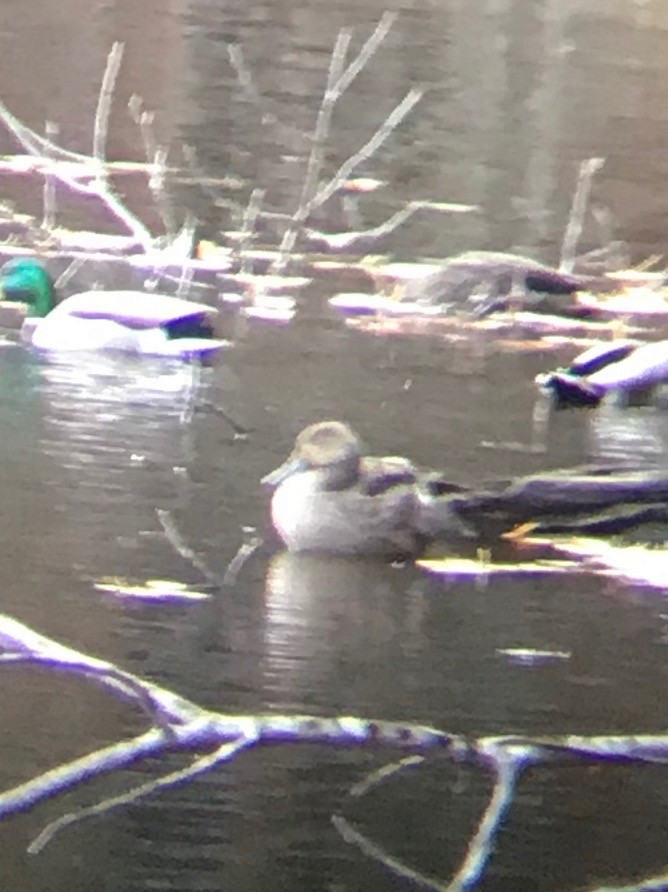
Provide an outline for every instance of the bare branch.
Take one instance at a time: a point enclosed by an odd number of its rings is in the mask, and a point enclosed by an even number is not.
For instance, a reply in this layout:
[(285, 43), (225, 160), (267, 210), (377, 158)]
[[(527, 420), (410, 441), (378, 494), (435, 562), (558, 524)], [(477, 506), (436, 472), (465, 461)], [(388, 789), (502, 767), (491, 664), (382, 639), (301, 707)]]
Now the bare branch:
[(244, 528), (243, 532), (249, 538), (242, 543), (233, 559), (229, 562), (222, 581), (224, 585), (230, 586), (234, 585), (243, 566), (262, 545), (263, 541), (252, 529)]
[[(236, 253), (243, 257), (252, 239), (256, 223), (261, 210), (261, 206), (266, 190), (257, 188), (252, 191), (242, 222), (241, 229), (243, 236), (236, 249)], [(249, 258), (245, 257), (242, 261), (240, 271), (243, 273), (249, 271)]]
[(64, 765), (60, 765), (20, 785), (0, 793), (0, 820), (25, 811), (41, 803), (92, 779), (128, 766), (146, 757), (159, 755), (165, 748), (165, 736), (158, 728), (130, 740), (117, 742)]
[(101, 165), (106, 159), (106, 148), (108, 129), (108, 125), (115, 86), (122, 61), (124, 50), (124, 44), (118, 41), (113, 43), (107, 58), (107, 62), (100, 89), (94, 124), (93, 147), (93, 156)]
[(582, 232), (587, 205), (594, 176), (601, 168), (605, 162), (605, 158), (591, 158), (581, 163), (578, 180), (562, 245), (559, 269), (564, 272), (572, 272), (575, 263), (577, 244)]
[(407, 866), (403, 862), (391, 855), (387, 851), (354, 828), (346, 818), (339, 814), (332, 816), (332, 823), (345, 841), (356, 846), (365, 855), (373, 859), (384, 866), (395, 875), (409, 881), (419, 887), (437, 892), (446, 892), (448, 885), (438, 878), (431, 877)]
[(174, 521), (171, 512), (163, 509), (156, 509), (156, 514), (168, 541), (179, 555), (198, 570), (208, 582), (216, 586), (222, 585), (224, 580), (211, 570), (199, 555), (185, 542)]
[(335, 252), (343, 252), (353, 250), (365, 250), (376, 241), (394, 231), (408, 219), (420, 210), (431, 209), (443, 212), (458, 213), (471, 213), (479, 210), (479, 206), (448, 203), (438, 203), (421, 200), (414, 200), (409, 202), (402, 208), (381, 224), (366, 230), (331, 233), (325, 233), (306, 228), (305, 233), (311, 241), (322, 245)]
[(370, 139), (352, 156), (344, 162), (329, 182), (322, 187), (314, 197), (309, 208), (309, 213), (320, 206), (339, 189), (343, 182), (349, 178), (355, 169), (361, 162), (366, 160), (376, 152), (417, 103), (421, 100), (424, 92), (422, 88), (413, 88), (394, 109)]
[(286, 229), (279, 250), (278, 258), (271, 267), (274, 271), (282, 269), (294, 247), (300, 229), (310, 214), (332, 196), (350, 176), (357, 166), (376, 152), (422, 97), (423, 91), (417, 88), (410, 91), (391, 113), (364, 146), (344, 162), (332, 178), (309, 199), (302, 193), (304, 199), (295, 213), (291, 225)]
[(36, 157), (41, 157), (55, 161), (67, 162), (75, 164), (89, 164), (91, 160), (89, 156), (66, 150), (32, 130), (25, 125), (9, 111), (5, 104), (0, 101), (0, 119), (15, 137), (29, 155)]
[(45, 827), (29, 846), (27, 850), (29, 854), (38, 854), (61, 830), (87, 819), (105, 814), (117, 808), (134, 803), (148, 795), (166, 790), (185, 782), (190, 781), (212, 770), (235, 756), (252, 745), (252, 741), (240, 740), (239, 741), (223, 744), (215, 752), (199, 758), (191, 765), (160, 778), (135, 787), (125, 793), (105, 800), (92, 806), (85, 807), (75, 812), (65, 814)]
[(382, 16), (373, 32), (361, 48), (357, 56), (344, 72), (333, 83), (332, 90), (337, 94), (337, 98), (345, 92), (365, 66), (381, 44), (391, 29), (397, 17), (397, 13), (386, 11)]
[[(42, 229), (51, 230), (55, 227), (56, 215), (56, 203), (55, 180), (52, 174), (47, 174), (44, 179), (43, 196), (43, 210)], [(45, 134), (48, 139), (57, 135), (59, 131), (58, 125), (54, 122), (47, 120), (45, 127)]]

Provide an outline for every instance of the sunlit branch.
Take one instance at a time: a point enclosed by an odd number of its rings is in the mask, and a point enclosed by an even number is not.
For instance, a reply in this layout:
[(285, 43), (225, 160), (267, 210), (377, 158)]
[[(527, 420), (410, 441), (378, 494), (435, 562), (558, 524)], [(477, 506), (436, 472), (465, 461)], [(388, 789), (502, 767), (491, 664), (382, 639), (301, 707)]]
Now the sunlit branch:
[(244, 258), (244, 254), (249, 246), (253, 236), (256, 223), (261, 210), (261, 206), (264, 199), (265, 189), (256, 188), (252, 192), (242, 220), (241, 229), (243, 235), (242, 239), (237, 247), (238, 254), (243, 258), (240, 269), (241, 273), (249, 271), (249, 260)]
[[(324, 146), (329, 134), (334, 107), (341, 96), (363, 69), (382, 42), (391, 28), (396, 16), (392, 13), (385, 13), (369, 38), (364, 44), (355, 58), (346, 68), (345, 64), (352, 34), (350, 29), (342, 29), (339, 33), (331, 56), (326, 87), (317, 117), (305, 176), (298, 205), (291, 222), (284, 234), (279, 250), (279, 255), (273, 266), (274, 271), (282, 269), (293, 250), (301, 229), (308, 216), (339, 188), (347, 175), (339, 176), (345, 165), (324, 188), (318, 189), (324, 158)], [(382, 143), (388, 133), (374, 147), (365, 153), (364, 148), (354, 156), (355, 162), (349, 166), (350, 171), (365, 158), (369, 157)], [(394, 110), (380, 130), (397, 114), (398, 109)], [(400, 117), (393, 126), (397, 126)], [(368, 148), (373, 140), (366, 144)], [(332, 190), (327, 194), (328, 186)]]
[(231, 586), (235, 584), (242, 568), (252, 556), (263, 545), (263, 540), (258, 536), (254, 534), (254, 530), (246, 529), (243, 531), (248, 538), (240, 546), (237, 552), (228, 565), (222, 580), (224, 585)]
[(321, 244), (334, 251), (349, 251), (370, 244), (394, 231), (418, 211), (430, 209), (448, 213), (471, 213), (479, 210), (479, 206), (454, 203), (434, 202), (423, 200), (412, 200), (383, 223), (375, 227), (371, 227), (365, 230), (333, 233), (324, 233), (309, 229), (305, 229), (305, 234), (312, 240)]
[(594, 176), (605, 162), (605, 158), (591, 158), (581, 163), (578, 180), (571, 207), (568, 223), (566, 228), (562, 245), (559, 270), (566, 273), (572, 272), (575, 262), (577, 245), (583, 229), (585, 215)]
[(185, 541), (177, 527), (170, 511), (163, 509), (156, 509), (156, 514), (164, 532), (166, 538), (169, 543), (179, 555), (197, 569), (209, 583), (219, 587), (222, 583), (222, 579), (215, 572), (210, 569), (206, 563)]
[(94, 122), (93, 147), (93, 157), (101, 166), (106, 159), (106, 148), (108, 132), (108, 125), (115, 86), (122, 61), (124, 50), (124, 44), (120, 42), (114, 42), (108, 55), (107, 62), (100, 89)]
[[(55, 180), (52, 174), (47, 174), (44, 179), (43, 196), (43, 211), (42, 228), (46, 230), (51, 230), (54, 228), (56, 219), (56, 197)], [(59, 131), (58, 125), (54, 122), (47, 120), (45, 127), (45, 133), (47, 137), (52, 137), (57, 135)]]
[(279, 248), (279, 257), (273, 265), (274, 270), (282, 268), (285, 264), (289, 255), (293, 249), (301, 227), (311, 213), (337, 192), (359, 164), (371, 157), (381, 146), (422, 97), (423, 93), (421, 89), (415, 88), (399, 103), (373, 135), (360, 149), (343, 163), (331, 179), (314, 194), (312, 198), (300, 205), (293, 218), (292, 225), (286, 230)]
[(436, 892), (445, 892), (448, 888), (447, 883), (437, 878), (428, 876), (410, 867), (353, 827), (351, 823), (341, 815), (337, 814), (332, 816), (332, 822), (344, 841), (355, 846), (365, 855), (381, 864), (393, 874), (414, 884), (419, 888), (427, 889)]
[(54, 837), (58, 833), (66, 828), (89, 818), (100, 816), (120, 807), (134, 803), (140, 799), (152, 794), (170, 789), (187, 781), (191, 781), (228, 761), (252, 745), (253, 741), (241, 740), (235, 742), (222, 744), (215, 752), (199, 758), (185, 768), (133, 788), (125, 793), (104, 800), (92, 806), (85, 807), (75, 812), (67, 813), (46, 826), (28, 847), (28, 854), (38, 854)]
[[(340, 815), (334, 821), (345, 838), (398, 875), (430, 888), (458, 892), (472, 888), (481, 880), (522, 769), (548, 764), (569, 765), (592, 761), (632, 761), (640, 763), (665, 763), (668, 759), (668, 734), (626, 736), (614, 735), (527, 738), (514, 736), (488, 737), (471, 740), (431, 727), (408, 722), (398, 723), (348, 716), (326, 718), (309, 715), (230, 715), (203, 709), (190, 701), (108, 663), (62, 645), (9, 617), (0, 617), (1, 662), (7, 666), (34, 665), (80, 675), (106, 687), (109, 692), (139, 705), (154, 723), (154, 728), (137, 737), (115, 743), (52, 769), (0, 795), (0, 819), (22, 812), (89, 780), (127, 766), (147, 756), (156, 756), (166, 751), (207, 752), (182, 769), (150, 781), (120, 795), (66, 815), (49, 825), (30, 848), (37, 852), (62, 829), (154, 793), (194, 779), (257, 744), (270, 745), (306, 743), (328, 745), (399, 749), (419, 757), (430, 750), (449, 759), (491, 769), (496, 775), (494, 790), (458, 872), (449, 882), (421, 875), (359, 833)], [(375, 772), (351, 792), (359, 797), (416, 761), (406, 757), (400, 762)], [(614, 892), (648, 892), (662, 887), (660, 877), (630, 885), (614, 887)]]

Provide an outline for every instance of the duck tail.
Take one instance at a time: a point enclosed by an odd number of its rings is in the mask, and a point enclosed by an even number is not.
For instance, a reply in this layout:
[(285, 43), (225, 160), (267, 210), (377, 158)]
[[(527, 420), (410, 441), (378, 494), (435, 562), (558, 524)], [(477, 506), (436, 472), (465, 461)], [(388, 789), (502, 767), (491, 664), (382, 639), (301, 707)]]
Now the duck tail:
[(538, 376), (536, 381), (541, 390), (554, 396), (558, 406), (595, 406), (599, 404), (603, 395), (602, 391), (583, 378), (565, 371), (556, 371)]

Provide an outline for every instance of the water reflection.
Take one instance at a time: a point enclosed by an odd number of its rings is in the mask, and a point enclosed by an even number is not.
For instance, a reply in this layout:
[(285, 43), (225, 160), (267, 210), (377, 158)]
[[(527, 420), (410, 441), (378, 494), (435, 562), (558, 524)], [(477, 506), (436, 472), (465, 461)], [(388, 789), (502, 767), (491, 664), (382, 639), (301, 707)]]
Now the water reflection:
[[(192, 432), (183, 417), (188, 416), (200, 387), (197, 369), (185, 364), (146, 363), (122, 357), (89, 356), (43, 362), (18, 348), (2, 353), (0, 375), (5, 414), (2, 471), (8, 492), (15, 493), (0, 515), (6, 545), (3, 561), (18, 597), (25, 602), (25, 589), (40, 589), (45, 573), (58, 573), (71, 580), (118, 573), (147, 572), (155, 558), (156, 545), (141, 535), (144, 530), (156, 530), (155, 508), (176, 506), (187, 499), (187, 469)], [(170, 563), (169, 549), (162, 542), (163, 562)], [(14, 565), (27, 550), (31, 560)], [(41, 630), (49, 632), (49, 622)], [(22, 530), (24, 538), (15, 537)]]
[(588, 450), (592, 461), (625, 465), (631, 467), (664, 467), (668, 459), (668, 412), (661, 408), (653, 407), (632, 408), (619, 406), (605, 400), (596, 410), (590, 413), (588, 432)]
[[(496, 355), (473, 375), (462, 352), (436, 339), (362, 339), (319, 311), (320, 292), (305, 298), (302, 318), (282, 334), (251, 332), (230, 360), (239, 373), (231, 397), (257, 433), (248, 443), (223, 443), (217, 424), (183, 425), (193, 393), (190, 370), (103, 358), (89, 364), (41, 364), (19, 349), (0, 354), (1, 606), (41, 631), (118, 661), (205, 703), (250, 712), (263, 708), (355, 713), (429, 721), (467, 733), (646, 731), (665, 726), (666, 601), (628, 585), (589, 578), (495, 582), (484, 588), (429, 579), (412, 567), (284, 555), (250, 563), (234, 588), (191, 610), (129, 607), (104, 601), (89, 587), (90, 576), (183, 574), (183, 562), (156, 532), (154, 507), (182, 507), (193, 520), (193, 539), (221, 569), (238, 545), (239, 522), (257, 523), (267, 512), (257, 484), (302, 425), (328, 416), (347, 419), (380, 451), (398, 451), (468, 481), (594, 460), (657, 464), (666, 460), (666, 414), (609, 408), (554, 417), (546, 453), (479, 449), (484, 441), (527, 441), (535, 374), (549, 363)], [(409, 199), (434, 198), (479, 203), (483, 212), (463, 218), (423, 215), (388, 240), (388, 248), (407, 257), (443, 257), (471, 247), (518, 248), (555, 261), (579, 162), (593, 154), (610, 158), (594, 188), (639, 259), (665, 247), (665, 5), (531, 3), (405, 3), (392, 35), (341, 105), (326, 149), (328, 172), (360, 148), (411, 83), (429, 83), (423, 103), (365, 170), (388, 181), (387, 190), (359, 204), (364, 226), (379, 224)], [(192, 2), (181, 19), (178, 4), (94, 3), (42, 1), (0, 9), (3, 100), (35, 129), (47, 114), (59, 120), (67, 146), (87, 150), (101, 70), (112, 37), (128, 43), (110, 127), (110, 157), (142, 157), (135, 128), (123, 109), (129, 93), (139, 92), (155, 111), (159, 141), (181, 133), (211, 181), (179, 183), (176, 204), (192, 206), (213, 239), (236, 224), (253, 188), (267, 188), (266, 209), (294, 213), (334, 38), (340, 26), (354, 26), (353, 47), (365, 39), (383, 6)], [(1, 887), (26, 890), (108, 887), (128, 889), (390, 889), (395, 882), (341, 843), (329, 823), (351, 783), (346, 754), (270, 749), (251, 752), (228, 769), (64, 836), (39, 860), (24, 856), (25, 836), (43, 824), (48, 807), (2, 828)], [(532, 781), (505, 833), (490, 885), (500, 889), (578, 888), (599, 877), (639, 875), (665, 853), (666, 771), (643, 783), (598, 770)], [(127, 719), (103, 697), (21, 671), (2, 687), (2, 779), (17, 780), (127, 729)], [(437, 764), (429, 776), (381, 790), (369, 833), (421, 868), (445, 877), (466, 834), (454, 838), (451, 776)], [(563, 649), (574, 659), (549, 665), (510, 666), (497, 651), (512, 647)], [(21, 210), (41, 211), (41, 182), (11, 184)], [(230, 43), (242, 52), (258, 102), (241, 87), (225, 50)], [(152, 202), (125, 183), (132, 206), (144, 215)], [(601, 243), (600, 215), (583, 232), (588, 246)], [(201, 486), (196, 507), (190, 500), (193, 456)], [(90, 224), (90, 208), (78, 206), (67, 222)], [(602, 787), (598, 813), (589, 803), (592, 782)], [(322, 222), (336, 230), (335, 211), (324, 208)]]
[[(283, 552), (272, 557), (267, 573), (263, 636), (265, 653), (262, 662), (262, 676), (270, 708), (281, 710), (295, 709), (305, 702), (320, 702), (324, 708), (336, 703), (345, 708), (346, 679), (368, 679), (373, 688), (360, 694), (370, 705), (374, 703), (374, 669), (405, 648), (411, 649), (411, 622), (402, 595), (410, 571), (375, 560), (350, 559)], [(412, 626), (419, 636), (421, 629), (414, 622)]]

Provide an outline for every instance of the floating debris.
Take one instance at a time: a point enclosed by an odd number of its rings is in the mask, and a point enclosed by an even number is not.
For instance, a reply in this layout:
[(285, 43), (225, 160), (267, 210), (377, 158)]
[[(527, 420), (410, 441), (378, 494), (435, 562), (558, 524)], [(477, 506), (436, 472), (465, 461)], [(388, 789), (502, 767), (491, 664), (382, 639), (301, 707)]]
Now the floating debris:
[(370, 177), (360, 177), (350, 179), (343, 182), (341, 190), (348, 192), (367, 193), (372, 192), (386, 185), (386, 181), (381, 180)]
[(645, 287), (634, 287), (625, 289), (622, 293), (605, 297), (587, 292), (581, 292), (578, 296), (578, 304), (589, 309), (595, 310), (598, 315), (616, 315), (637, 317), (656, 316), (668, 316), (668, 301), (666, 291), (658, 291)]
[(550, 546), (558, 551), (585, 561), (585, 569), (591, 572), (623, 579), (633, 583), (642, 584), (668, 592), (668, 546), (659, 547), (640, 544), (616, 544), (605, 540), (588, 537), (528, 536), (519, 541), (519, 544)]
[(433, 574), (447, 576), (480, 578), (490, 576), (508, 576), (537, 575), (561, 573), (573, 566), (573, 561), (541, 561), (514, 563), (495, 563), (477, 559), (470, 559), (455, 557), (446, 557), (435, 559), (421, 559), (416, 562), (419, 567)]
[(397, 300), (383, 295), (359, 292), (338, 293), (328, 301), (332, 308), (348, 316), (378, 315), (385, 316), (407, 316), (423, 318), (429, 318), (442, 315), (442, 309), (436, 305), (425, 305)]
[(541, 663), (561, 661), (565, 661), (570, 659), (572, 655), (572, 651), (545, 650), (529, 648), (497, 648), (496, 653), (502, 656), (508, 657), (511, 662), (526, 665), (533, 665)]
[(51, 233), (62, 249), (71, 249), (94, 252), (129, 253), (138, 249), (138, 242), (136, 237), (90, 231), (74, 231), (61, 228), (57, 228)]
[(303, 288), (312, 282), (312, 278), (303, 276), (289, 276), (268, 274), (260, 275), (243, 272), (228, 274), (226, 280), (235, 282), (260, 295), (269, 293), (278, 294)]
[(296, 303), (292, 298), (267, 295), (263, 295), (257, 297), (250, 305), (243, 307), (242, 314), (249, 318), (259, 319), (272, 322), (290, 322), (294, 317), (296, 310)]
[(271, 322), (286, 323), (292, 321), (296, 312), (296, 302), (293, 298), (271, 295), (259, 295), (250, 302), (248, 296), (231, 292), (226, 292), (221, 295), (220, 301), (230, 307), (238, 308), (241, 315), (254, 319), (258, 319)]
[(96, 590), (121, 598), (150, 601), (173, 602), (201, 601), (210, 598), (209, 594), (194, 590), (185, 584), (177, 581), (152, 579), (142, 583), (138, 583), (118, 577), (104, 577), (93, 584)]

